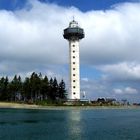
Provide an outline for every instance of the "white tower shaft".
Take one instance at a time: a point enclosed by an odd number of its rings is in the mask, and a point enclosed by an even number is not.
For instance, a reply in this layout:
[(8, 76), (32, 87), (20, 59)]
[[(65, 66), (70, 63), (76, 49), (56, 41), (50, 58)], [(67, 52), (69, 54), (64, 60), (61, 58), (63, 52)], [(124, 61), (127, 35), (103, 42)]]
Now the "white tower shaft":
[(69, 40), (69, 51), (70, 51), (69, 53), (70, 57), (69, 55), (70, 59), (69, 59), (70, 61), (70, 97), (71, 95), (70, 99), (80, 99), (80, 71), (79, 64), (80, 66), (79, 59), (79, 39), (75, 39), (73, 40)]

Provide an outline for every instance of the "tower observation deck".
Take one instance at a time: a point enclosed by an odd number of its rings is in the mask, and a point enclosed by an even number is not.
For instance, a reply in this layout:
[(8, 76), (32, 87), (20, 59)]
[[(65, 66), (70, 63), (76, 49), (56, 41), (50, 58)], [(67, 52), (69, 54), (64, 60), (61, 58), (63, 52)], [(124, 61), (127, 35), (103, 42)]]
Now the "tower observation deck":
[(64, 35), (63, 35), (65, 39), (71, 40), (76, 39), (80, 39), (84, 38), (84, 30), (83, 29), (79, 27), (77, 22), (73, 20), (74, 21), (72, 21), (69, 23), (69, 27), (65, 29), (64, 30)]
[(80, 98), (80, 70), (79, 53), (79, 40), (85, 37), (84, 32), (84, 30), (78, 26), (78, 23), (74, 20), (69, 23), (69, 27), (65, 29), (64, 28), (64, 32), (63, 36), (65, 40), (66, 38), (69, 42), (69, 53), (70, 69), (70, 83), (69, 98), (71, 99), (75, 99), (79, 100)]

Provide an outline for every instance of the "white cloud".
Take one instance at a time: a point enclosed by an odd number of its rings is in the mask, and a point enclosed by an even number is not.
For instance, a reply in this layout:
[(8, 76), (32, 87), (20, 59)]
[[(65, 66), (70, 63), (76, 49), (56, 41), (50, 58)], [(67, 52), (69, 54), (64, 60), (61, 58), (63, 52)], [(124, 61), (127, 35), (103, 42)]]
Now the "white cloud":
[(90, 81), (89, 80), (89, 79), (85, 77), (80, 79), (83, 81), (86, 82)]
[(123, 91), (120, 89), (115, 89), (113, 90), (115, 94), (123, 94)]
[(140, 49), (139, 44), (140, 46), (140, 41), (137, 36), (140, 36), (140, 26), (139, 28), (140, 20), (139, 14), (140, 12), (140, 4), (138, 3), (134, 4), (130, 3), (125, 3), (127, 4), (116, 5), (118, 6), (113, 9), (104, 11), (98, 11), (88, 12), (87, 14), (87, 18), (84, 18), (83, 20), (86, 36), (85, 40), (83, 42), (83, 50), (82, 54), (83, 58), (82, 58), (85, 63), (96, 64), (105, 64), (118, 63), (124, 61), (138, 61), (139, 63), (140, 58), (139, 53)]
[[(139, 40), (140, 32), (140, 3), (127, 3), (116, 5), (109, 10), (103, 11), (103, 10), (83, 12), (74, 7), (62, 7), (54, 4), (42, 3), (36, 0), (29, 0), (27, 6), (20, 10), (12, 11), (0, 10), (0, 75), (11, 75), (16, 73), (25, 74), (34, 71), (44, 72), (50, 75), (54, 75), (67, 78), (68, 74), (66, 66), (68, 63), (68, 42), (63, 39), (63, 29), (66, 28), (73, 15), (85, 31), (85, 39), (80, 43), (81, 60), (81, 65), (89, 66), (98, 68), (104, 75), (103, 79), (98, 79), (98, 81), (91, 81), (90, 76), (86, 78), (82, 78), (82, 82), (85, 82), (82, 88), (87, 89), (91, 96), (100, 96), (104, 95), (109, 96), (113, 96), (110, 92), (113, 88), (110, 82), (106, 85), (107, 79), (115, 79), (125, 81), (140, 81), (140, 38)], [(125, 89), (124, 91), (129, 93), (127, 90)]]
[[(81, 26), (85, 29), (85, 39), (82, 41), (80, 49), (81, 51), (81, 62), (89, 65), (96, 64), (107, 64), (125, 61), (135, 61), (139, 62), (140, 58), (139, 52), (140, 50), (140, 41), (137, 36), (140, 36), (140, 26), (139, 28), (140, 20), (139, 16), (140, 10), (140, 4), (138, 3), (134, 4), (130, 3), (119, 5), (110, 10), (102, 11), (91, 11), (84, 13), (73, 7), (66, 8), (62, 7), (52, 4), (43, 3), (36, 1), (29, 0), (30, 8), (26, 8), (12, 12), (13, 11), (8, 11), (0, 10), (0, 33), (1, 31), (0, 40), (0, 61), (5, 61), (11, 63), (16, 62), (20, 63), (21, 62), (27, 63), (46, 64), (64, 64), (68, 62), (68, 45), (67, 41), (63, 39), (63, 29), (68, 26), (68, 23), (72, 18), (73, 13), (79, 22)], [(31, 69), (37, 65), (31, 65)]]
[(129, 87), (125, 87), (127, 88), (121, 89), (118, 88), (113, 90), (115, 94), (121, 95), (126, 94), (130, 94), (131, 95), (132, 94), (133, 95), (138, 93), (137, 89)]
[(134, 63), (135, 62), (131, 63), (121, 62), (123, 63), (109, 65), (99, 66), (98, 68), (104, 72), (104, 74), (105, 72), (108, 79), (108, 76), (111, 80), (111, 78), (115, 80), (126, 81), (140, 81), (140, 64)]

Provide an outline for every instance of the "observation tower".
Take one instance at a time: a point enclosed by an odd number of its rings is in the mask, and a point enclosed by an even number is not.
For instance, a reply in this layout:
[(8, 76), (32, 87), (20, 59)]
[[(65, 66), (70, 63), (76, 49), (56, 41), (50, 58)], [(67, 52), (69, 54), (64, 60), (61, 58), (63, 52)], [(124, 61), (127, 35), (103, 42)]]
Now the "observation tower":
[(73, 19), (74, 20), (69, 23), (69, 27), (65, 29), (64, 28), (64, 32), (63, 36), (65, 40), (66, 38), (69, 42), (69, 55), (70, 71), (70, 90), (69, 97), (70, 99), (79, 100), (80, 98), (80, 66), (79, 57), (80, 59), (79, 54), (79, 41), (83, 38), (84, 38), (85, 34), (84, 36), (84, 30), (78, 26), (78, 23)]

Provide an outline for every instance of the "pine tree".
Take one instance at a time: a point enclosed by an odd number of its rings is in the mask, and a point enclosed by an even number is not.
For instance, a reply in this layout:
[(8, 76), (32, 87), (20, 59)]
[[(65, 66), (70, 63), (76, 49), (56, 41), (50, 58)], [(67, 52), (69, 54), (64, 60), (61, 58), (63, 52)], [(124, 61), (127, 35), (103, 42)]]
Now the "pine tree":
[(46, 75), (43, 79), (42, 76), (42, 74), (37, 74), (34, 72), (33, 72), (30, 77), (26, 77), (24, 81), (22, 83), (22, 80), (20, 76), (15, 75), (11, 82), (9, 82), (8, 77), (4, 78), (3, 76), (0, 80), (0, 100), (11, 101), (25, 101), (33, 103), (34, 101), (39, 100), (49, 100), (49, 99), (54, 101), (58, 99), (65, 99), (66, 97), (65, 91), (66, 92), (65, 88), (65, 84), (63, 80), (58, 84), (57, 79), (55, 78), (50, 78), (50, 81)]
[(49, 84), (48, 97), (48, 99), (54, 100), (55, 99), (53, 95), (53, 79), (51, 78), (50, 77)]
[(61, 99), (66, 99), (66, 93), (65, 84), (63, 80), (63, 78), (59, 84), (59, 86), (58, 97)]
[(13, 101), (16, 101), (21, 99), (21, 95), (22, 87), (21, 77), (19, 76), (18, 78), (17, 75), (15, 75), (13, 79), (9, 85), (9, 90), (11, 93), (12, 94), (11, 97)]
[(8, 80), (9, 82), (8, 77), (4, 78), (3, 76), (0, 80), (0, 100), (9, 100), (8, 89), (8, 85), (9, 83)]
[(24, 83), (23, 81), (23, 86), (22, 93), (23, 99), (24, 101), (31, 100), (31, 90), (30, 79), (27, 77), (26, 76)]
[(49, 90), (49, 81), (47, 76), (45, 76), (43, 80), (42, 78), (41, 87), (41, 92), (43, 96), (43, 100), (47, 99), (49, 95), (48, 96)]
[(58, 99), (58, 83), (56, 77), (55, 77), (53, 81), (53, 87), (52, 92), (54, 101), (57, 97)]

